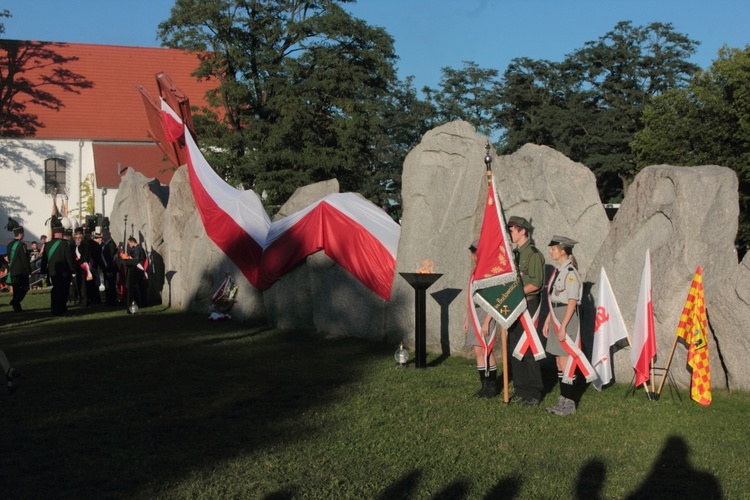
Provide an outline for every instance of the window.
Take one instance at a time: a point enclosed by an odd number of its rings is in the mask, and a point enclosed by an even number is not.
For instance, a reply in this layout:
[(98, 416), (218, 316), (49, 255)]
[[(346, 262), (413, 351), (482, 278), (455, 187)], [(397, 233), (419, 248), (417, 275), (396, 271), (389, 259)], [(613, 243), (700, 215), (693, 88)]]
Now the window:
[(65, 160), (58, 158), (45, 159), (45, 194), (64, 194), (66, 191), (66, 164)]

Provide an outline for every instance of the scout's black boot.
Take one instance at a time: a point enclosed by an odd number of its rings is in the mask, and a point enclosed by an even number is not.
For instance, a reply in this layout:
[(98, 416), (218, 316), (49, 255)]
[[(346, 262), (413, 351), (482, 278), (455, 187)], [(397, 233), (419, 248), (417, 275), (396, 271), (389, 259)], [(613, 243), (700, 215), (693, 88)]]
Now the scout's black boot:
[(487, 398), (491, 398), (496, 397), (499, 393), (497, 382), (497, 370), (491, 370), (487, 379), (487, 389), (485, 394), (483, 397)]
[(488, 391), (489, 383), (489, 377), (487, 376), (484, 368), (479, 368), (478, 372), (482, 386), (480, 390), (474, 394), (474, 397), (483, 398), (487, 397), (486, 395)]

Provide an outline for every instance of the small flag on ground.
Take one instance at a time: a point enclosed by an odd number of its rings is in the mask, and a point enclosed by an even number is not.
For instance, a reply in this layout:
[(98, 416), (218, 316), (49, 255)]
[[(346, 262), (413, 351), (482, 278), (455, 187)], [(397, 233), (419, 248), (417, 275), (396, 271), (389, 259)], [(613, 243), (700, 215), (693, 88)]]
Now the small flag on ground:
[(706, 406), (712, 402), (711, 381), (707, 332), (708, 332), (704, 293), (702, 282), (702, 270), (700, 266), (696, 270), (691, 286), (678, 326), (676, 335), (688, 344), (687, 364), (692, 370), (691, 383), (691, 398), (700, 404)]

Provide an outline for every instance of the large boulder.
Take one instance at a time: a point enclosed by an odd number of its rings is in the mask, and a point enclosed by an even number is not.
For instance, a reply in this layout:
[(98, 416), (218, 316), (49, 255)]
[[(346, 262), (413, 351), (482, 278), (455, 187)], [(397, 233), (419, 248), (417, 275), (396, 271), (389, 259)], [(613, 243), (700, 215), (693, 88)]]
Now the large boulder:
[(337, 179), (332, 179), (319, 182), (298, 188), (287, 201), (280, 208), (273, 218), (273, 221), (276, 221), (300, 211), (304, 209), (328, 195), (335, 193), (339, 193), (339, 184)]
[(265, 316), (262, 294), (250, 284), (239, 269), (208, 237), (193, 198), (187, 168), (183, 166), (178, 169), (172, 179), (170, 197), (165, 216), (165, 239), (168, 243), (164, 256), (167, 285), (163, 292), (163, 301), (173, 307), (208, 313), (211, 302), (211, 297), (223, 281), (227, 274), (231, 275), (238, 287), (237, 299), (229, 314), (239, 320), (259, 320)]
[(163, 185), (156, 179), (146, 177), (141, 173), (129, 167), (123, 176), (116, 195), (110, 220), (110, 229), (113, 239), (125, 248), (127, 239), (132, 236), (140, 243), (149, 256), (149, 275), (153, 278), (148, 281), (148, 301), (152, 304), (159, 303), (164, 283), (163, 254), (165, 246), (164, 231), (164, 215), (169, 195), (169, 187)]
[[(734, 243), (738, 221), (738, 182), (735, 173), (727, 168), (715, 166), (687, 167), (653, 166), (644, 169), (637, 175), (613, 221), (611, 230), (586, 276), (588, 281), (598, 282), (601, 266), (606, 270), (627, 326), (632, 328), (646, 250), (650, 248), (652, 276), (652, 293), (657, 339), (657, 367), (664, 367), (675, 338), (675, 333), (696, 267), (702, 266), (707, 311), (713, 332), (709, 337), (713, 381), (716, 386), (750, 387), (750, 376), (744, 368), (750, 354), (747, 337), (743, 331), (750, 317), (746, 290), (747, 266), (738, 266)], [(689, 374), (685, 368), (686, 348), (677, 347), (670, 371), (680, 385), (689, 385)], [(631, 380), (633, 373), (627, 348), (614, 354), (616, 378), (623, 382)]]
[[(444, 274), (427, 292), (427, 348), (447, 354), (465, 352), (463, 326), (467, 308), (466, 286), (472, 267), (468, 246), (479, 235), (487, 187), (485, 157), (486, 138), (478, 136), (470, 124), (457, 120), (426, 133), (421, 143), (405, 159), (402, 183), (403, 216), (397, 268), (401, 272), (415, 272), (424, 258), (434, 261), (434, 272)], [(511, 155), (498, 157), (491, 151), (493, 173), (506, 218), (515, 215), (526, 217), (534, 226), (533, 236), (546, 258), (546, 245), (553, 234), (561, 234), (581, 241), (576, 250), (585, 271), (609, 231), (609, 222), (598, 195), (595, 178), (588, 168), (547, 147), (528, 145)], [(414, 341), (414, 290), (398, 275), (395, 282), (388, 328), (390, 335), (397, 339), (401, 336), (412, 346)]]

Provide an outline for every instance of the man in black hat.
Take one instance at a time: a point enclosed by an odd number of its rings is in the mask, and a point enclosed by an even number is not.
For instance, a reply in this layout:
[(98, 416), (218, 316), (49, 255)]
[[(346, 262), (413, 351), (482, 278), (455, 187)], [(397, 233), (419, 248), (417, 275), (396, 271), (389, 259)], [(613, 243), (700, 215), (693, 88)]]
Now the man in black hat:
[(21, 303), (29, 289), (29, 277), (31, 273), (31, 268), (28, 249), (23, 241), (24, 233), (24, 228), (19, 225), (12, 229), (14, 235), (14, 239), (7, 247), (8, 273), (7, 282), (11, 284), (13, 288), (13, 297), (10, 304), (15, 312), (22, 312)]
[(51, 298), (51, 310), (53, 315), (60, 315), (67, 312), (67, 303), (70, 286), (74, 272), (74, 263), (71, 251), (67, 241), (62, 239), (63, 231), (63, 227), (59, 226), (52, 229), (53, 235), (53, 239), (47, 243), (41, 266), (42, 273), (47, 275), (52, 283)]
[[(540, 305), (540, 296), (544, 281), (544, 270), (545, 260), (543, 256), (534, 245), (530, 238), (532, 227), (528, 220), (522, 217), (513, 216), (508, 219), (508, 227), (511, 239), (516, 246), (514, 252), (522, 283), (529, 314), (533, 317)], [(535, 406), (540, 403), (543, 386), (540, 364), (528, 350), (521, 360), (510, 356), (514, 390), (514, 394), (510, 399), (511, 403), (527, 406)], [(508, 331), (508, 351), (512, 352), (522, 337), (524, 330), (520, 321), (516, 321)]]
[(105, 295), (106, 304), (112, 306), (116, 305), (117, 301), (117, 278), (119, 267), (117, 244), (112, 240), (110, 230), (106, 229), (102, 231), (101, 246), (101, 252), (100, 267), (104, 275)]
[(132, 235), (127, 241), (128, 250), (126, 256), (122, 260), (126, 270), (126, 283), (127, 295), (126, 308), (133, 302), (140, 308), (145, 307), (147, 303), (147, 274), (144, 267), (146, 259), (146, 254), (143, 248)]

